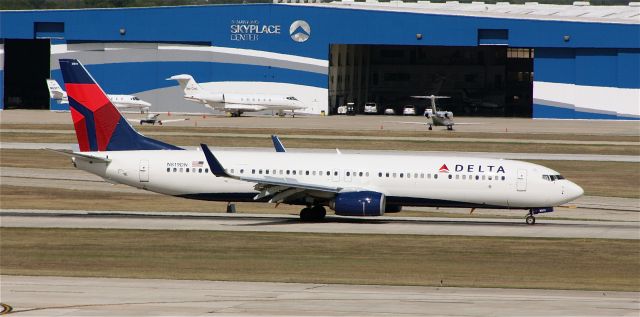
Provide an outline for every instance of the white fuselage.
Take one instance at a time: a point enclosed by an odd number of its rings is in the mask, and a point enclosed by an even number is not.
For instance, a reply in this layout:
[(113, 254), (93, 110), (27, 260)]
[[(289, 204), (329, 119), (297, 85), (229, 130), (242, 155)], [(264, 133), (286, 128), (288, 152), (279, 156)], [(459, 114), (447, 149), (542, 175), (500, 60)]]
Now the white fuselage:
[(213, 93), (200, 91), (194, 94), (185, 93), (184, 99), (192, 101), (200, 102), (212, 109), (222, 111), (231, 111), (250, 112), (270, 110), (273, 111), (293, 111), (300, 110), (305, 108), (304, 104), (291, 96), (279, 95), (255, 94), (231, 94)]
[[(464, 157), (314, 153), (286, 153), (243, 151), (226, 151), (216, 150), (216, 156), (229, 174), (254, 178), (275, 178), (292, 182), (339, 187), (345, 190), (366, 190), (384, 193), (388, 205), (511, 208), (550, 207), (560, 205), (579, 197), (583, 192), (579, 186), (565, 179), (553, 180), (546, 179), (542, 176), (559, 174), (545, 167), (531, 163), (508, 160)], [(111, 163), (88, 162), (84, 160), (76, 160), (76, 167), (98, 175), (112, 182), (124, 184), (164, 194), (191, 198), (224, 201), (251, 201), (258, 192), (252, 183), (224, 177), (216, 177), (210, 172), (203, 151), (186, 151), (153, 150), (142, 151), (85, 152), (90, 155), (109, 158)], [(327, 193), (317, 192), (318, 199), (326, 198)]]
[(149, 108), (150, 108), (151, 104), (138, 98), (138, 97), (131, 95), (107, 95), (108, 99), (120, 110), (131, 109), (135, 109), (141, 112), (148, 112)]

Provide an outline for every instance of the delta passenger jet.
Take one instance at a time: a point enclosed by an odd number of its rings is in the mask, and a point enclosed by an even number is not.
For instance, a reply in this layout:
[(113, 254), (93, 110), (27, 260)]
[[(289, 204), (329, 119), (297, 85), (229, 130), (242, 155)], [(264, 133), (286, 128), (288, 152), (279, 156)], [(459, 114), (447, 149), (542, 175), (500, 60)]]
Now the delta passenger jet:
[(283, 203), (303, 206), (300, 215), (302, 220), (322, 220), (326, 214), (325, 206), (333, 209), (338, 216), (378, 216), (392, 212), (399, 212), (403, 206), (521, 209), (527, 210), (526, 223), (535, 224), (534, 214), (553, 211), (553, 207), (572, 201), (583, 194), (583, 189), (549, 168), (531, 163), (509, 160), (450, 156), (313, 153), (288, 153), (281, 144), (277, 152), (268, 152), (245, 150), (212, 150), (202, 143), (200, 150), (188, 150), (143, 136), (131, 127), (80, 62), (72, 59), (61, 59), (60, 64), (68, 94), (70, 107), (80, 151), (65, 154), (71, 156), (75, 167), (100, 176), (112, 183), (119, 183), (163, 194), (193, 199), (232, 202), (256, 202)]

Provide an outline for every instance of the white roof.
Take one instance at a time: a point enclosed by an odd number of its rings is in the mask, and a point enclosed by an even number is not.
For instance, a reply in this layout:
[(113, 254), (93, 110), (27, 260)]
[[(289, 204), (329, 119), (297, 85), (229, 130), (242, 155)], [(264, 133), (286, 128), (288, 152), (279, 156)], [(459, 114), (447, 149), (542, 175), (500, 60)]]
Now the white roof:
[(380, 2), (376, 0), (363, 0), (367, 2), (356, 2), (352, 0), (333, 1), (324, 3), (319, 0), (273, 0), (274, 3), (283, 3), (291, 5), (297, 5), (385, 11), (420, 13), (482, 17), (512, 18), (545, 20), (612, 23), (635, 24), (640, 24), (640, 2), (632, 2), (626, 6), (590, 6), (588, 1), (575, 1), (573, 5), (562, 5), (540, 4), (536, 2), (528, 2), (524, 4), (511, 4), (507, 2), (499, 2), (495, 4), (489, 4), (479, 1), (475, 1), (471, 3), (460, 3), (456, 1), (448, 1), (444, 3), (433, 3), (429, 1), (407, 2), (395, 0), (388, 2)]

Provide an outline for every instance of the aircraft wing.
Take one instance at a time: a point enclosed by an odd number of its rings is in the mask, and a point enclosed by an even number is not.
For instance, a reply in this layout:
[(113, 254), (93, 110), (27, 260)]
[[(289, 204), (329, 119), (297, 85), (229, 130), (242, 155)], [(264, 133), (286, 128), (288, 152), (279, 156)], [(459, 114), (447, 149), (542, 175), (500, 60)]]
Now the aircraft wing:
[(256, 183), (255, 189), (259, 191), (254, 200), (270, 197), (269, 202), (275, 203), (279, 203), (284, 201), (291, 196), (310, 191), (315, 192), (322, 192), (330, 194), (336, 194), (344, 189), (340, 187), (300, 182), (294, 179), (283, 177), (277, 177), (266, 175), (259, 177), (250, 177), (230, 175), (210, 150), (206, 144), (201, 144), (201, 147), (212, 173), (218, 177), (226, 177), (249, 182)]
[(162, 120), (158, 120), (157, 122), (161, 124), (173, 122), (176, 122), (190, 120), (190, 118), (184, 118), (180, 119), (176, 119)]
[(383, 122), (388, 123), (405, 124), (412, 124), (423, 125), (427, 125), (430, 123), (426, 122), (407, 122), (391, 121), (385, 121)]
[(226, 103), (224, 106), (224, 110), (228, 111), (230, 110), (235, 111), (240, 110), (246, 112), (250, 112), (261, 111), (269, 109), (271, 109), (264, 106), (259, 105), (239, 104), (235, 104)]

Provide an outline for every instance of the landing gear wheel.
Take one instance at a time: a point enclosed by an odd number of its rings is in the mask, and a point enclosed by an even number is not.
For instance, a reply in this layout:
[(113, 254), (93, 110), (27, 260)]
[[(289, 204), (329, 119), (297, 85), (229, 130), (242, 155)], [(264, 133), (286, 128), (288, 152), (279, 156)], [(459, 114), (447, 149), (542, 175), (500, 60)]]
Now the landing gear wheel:
[(534, 225), (536, 220), (535, 221), (535, 217), (531, 215), (529, 215), (525, 218), (526, 224), (530, 225)]
[(430, 130), (430, 131), (434, 129), (431, 127), (433, 126), (429, 125), (428, 130)]
[(304, 222), (307, 222), (312, 220), (312, 216), (313, 216), (311, 209), (312, 208), (303, 208), (300, 212), (300, 220)]
[(317, 205), (319, 206), (307, 207), (302, 209), (300, 213), (300, 220), (304, 222), (317, 221), (323, 221), (326, 215), (326, 211), (324, 207)]
[(311, 209), (313, 216), (313, 220), (318, 221), (323, 221), (326, 215), (326, 211), (324, 207), (319, 205), (312, 207)]

